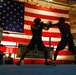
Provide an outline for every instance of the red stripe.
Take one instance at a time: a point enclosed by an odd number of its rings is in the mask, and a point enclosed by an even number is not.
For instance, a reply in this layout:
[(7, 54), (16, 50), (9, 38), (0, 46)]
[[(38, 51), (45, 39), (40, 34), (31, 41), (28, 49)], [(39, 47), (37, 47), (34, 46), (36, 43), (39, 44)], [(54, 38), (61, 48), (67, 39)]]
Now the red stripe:
[[(43, 31), (42, 36), (54, 37), (61, 37), (61, 34), (59, 33), (48, 32), (44, 32)], [(32, 32), (30, 30), (26, 30), (25, 28), (24, 33), (27, 34), (32, 35)]]
[(44, 45), (48, 45), (48, 46), (52, 45), (53, 46), (57, 46), (59, 42), (49, 41), (43, 41)]
[(61, 37), (61, 34), (59, 33), (52, 33), (48, 32), (44, 32), (43, 31), (42, 36), (54, 37)]
[[(9, 47), (0, 47), (0, 50), (4, 52), (7, 52), (7, 49), (10, 53), (10, 49), (12, 53), (18, 53), (18, 48), (11, 47), (13, 48)], [(67, 55), (73, 55), (73, 53), (67, 50), (68, 51), (62, 51), (64, 50), (60, 51), (59, 51), (58, 55), (64, 55), (62, 56)], [(55, 51), (54, 50), (54, 52), (55, 52)]]
[(35, 23), (28, 20), (24, 20), (24, 24), (32, 26), (31, 25)]
[[(60, 17), (50, 16), (52, 15), (48, 16), (43, 14), (44, 15), (41, 15), (37, 13), (38, 14), (27, 12), (24, 13), (26, 17), (27, 14), (27, 16), (36, 17), (47, 19), (54, 20), (58, 20), (59, 18)], [(65, 18), (67, 22), (68, 20), (69, 22), (69, 18)]]
[(8, 36), (3, 36), (2, 42), (3, 41), (7, 41), (20, 43), (29, 43), (30, 40), (28, 39), (19, 38)]
[(4, 52), (7, 52), (8, 49), (8, 53), (12, 52), (13, 53), (17, 53), (18, 52), (18, 48), (11, 47), (13, 48), (9, 47), (0, 47), (0, 50)]
[(25, 7), (27, 7), (40, 10), (47, 11), (51, 12), (49, 11), (53, 12), (65, 14), (68, 14), (68, 11), (62, 10), (58, 9), (60, 10), (57, 9), (47, 8), (39, 6), (28, 4), (26, 2)]

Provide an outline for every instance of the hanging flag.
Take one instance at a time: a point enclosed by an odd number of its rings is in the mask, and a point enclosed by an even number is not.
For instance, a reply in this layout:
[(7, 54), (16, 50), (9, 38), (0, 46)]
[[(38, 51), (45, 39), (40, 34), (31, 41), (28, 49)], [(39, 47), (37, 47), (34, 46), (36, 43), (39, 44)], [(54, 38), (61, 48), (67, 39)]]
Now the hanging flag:
[[(54, 23), (58, 22), (58, 18), (61, 17), (65, 17), (67, 23), (71, 23), (69, 21), (69, 16), (68, 11), (62, 10), (60, 10), (49, 8), (38, 6), (25, 3), (24, 6), (24, 14), (21, 15), (24, 15), (24, 20), (23, 18), (24, 22), (24, 32), (23, 31), (24, 34), (19, 35), (21, 34), (8, 34), (10, 35), (6, 34), (2, 34), (4, 35), (3, 38), (7, 38), (2, 40), (15, 42), (19, 43), (23, 43), (28, 44), (29, 43), (32, 36), (31, 30), (30, 30), (32, 23), (33, 25), (33, 20), (37, 17), (41, 18), (41, 20), (45, 23), (49, 20), (53, 23)], [(51, 44), (50, 45), (57, 46), (59, 41), (60, 41), (60, 34), (61, 36), (59, 29), (56, 27), (51, 27), (48, 31), (44, 30), (43, 29), (42, 37), (43, 41), (46, 46), (50, 46), (49, 45), (49, 41), (51, 37)], [(21, 2), (22, 6), (21, 4), (22, 8), (22, 9), (19, 10), (22, 10), (23, 9), (23, 2), (22, 4)], [(22, 25), (23, 23), (23, 21), (21, 21), (19, 20), (18, 23), (20, 21), (21, 23)], [(15, 14), (18, 15), (18, 14), (15, 13), (18, 13), (14, 11)], [(18, 20), (19, 18), (21, 18), (19, 15)], [(18, 26), (16, 25), (15, 25), (16, 27)], [(18, 8), (20, 8), (19, 6)], [(21, 11), (19, 12), (21, 13)], [(16, 3), (17, 5), (17, 2)], [(23, 11), (22, 12), (23, 14)]]

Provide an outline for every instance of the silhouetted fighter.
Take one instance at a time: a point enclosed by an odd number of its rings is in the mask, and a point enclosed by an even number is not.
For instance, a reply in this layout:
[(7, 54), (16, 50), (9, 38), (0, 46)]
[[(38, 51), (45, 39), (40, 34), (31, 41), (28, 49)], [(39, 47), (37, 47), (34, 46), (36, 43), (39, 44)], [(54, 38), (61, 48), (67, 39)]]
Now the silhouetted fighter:
[(60, 17), (59, 20), (59, 22), (55, 24), (51, 24), (51, 28), (53, 26), (57, 26), (59, 29), (61, 33), (61, 40), (58, 45), (56, 51), (54, 55), (54, 59), (52, 63), (55, 64), (56, 64), (56, 59), (59, 51), (64, 49), (67, 44), (68, 44), (68, 50), (73, 52), (74, 53), (75, 61), (74, 63), (76, 63), (76, 52), (74, 46), (73, 37), (70, 30), (71, 27), (70, 26), (68, 23), (65, 23), (65, 18), (64, 17)]
[(39, 51), (44, 51), (45, 62), (45, 66), (46, 65), (50, 64), (47, 62), (47, 59), (48, 57), (46, 48), (43, 43), (42, 40), (41, 35), (42, 37), (42, 30), (45, 29), (47, 30), (47, 26), (49, 30), (49, 23), (48, 25), (43, 23), (43, 21), (42, 23), (40, 18), (35, 18), (34, 21), (34, 23), (31, 27), (32, 35), (33, 35), (31, 40), (27, 47), (26, 47), (25, 51), (18, 62), (15, 64), (20, 65), (21, 61), (23, 60), (25, 56), (30, 50), (34, 50), (36, 44)]

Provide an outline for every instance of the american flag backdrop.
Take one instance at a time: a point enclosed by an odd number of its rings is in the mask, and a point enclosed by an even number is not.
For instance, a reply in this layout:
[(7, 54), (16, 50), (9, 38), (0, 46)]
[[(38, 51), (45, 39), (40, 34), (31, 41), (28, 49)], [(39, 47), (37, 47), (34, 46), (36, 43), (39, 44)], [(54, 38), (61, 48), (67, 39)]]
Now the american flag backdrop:
[[(30, 27), (33, 23), (33, 20), (37, 17), (41, 18), (41, 20), (45, 23), (49, 20), (53, 23), (54, 23), (58, 22), (58, 18), (61, 17), (65, 17), (67, 23), (70, 23), (69, 18), (69, 16), (68, 11), (62, 10), (60, 10), (49, 8), (38, 6), (26, 3), (24, 3), (26, 4), (15, 1), (12, 2), (11, 0), (1, 0), (0, 3), (0, 27), (4, 28), (4, 30), (14, 32), (19, 32), (15, 34), (12, 33), (8, 34), (3, 33), (3, 37), (2, 41), (4, 41), (8, 42), (6, 41), (13, 42), (27, 44), (29, 43), (32, 36), (31, 33), (32, 35), (30, 28)], [(56, 27), (51, 27), (48, 31), (44, 30), (43, 31), (42, 35), (42, 39), (46, 47), (49, 46), (50, 43), (50, 46), (54, 46), (56, 48), (58, 44), (58, 43), (60, 40), (61, 39), (60, 36), (61, 35), (59, 29)], [(73, 57), (71, 53), (68, 53), (66, 48), (65, 51), (64, 49), (61, 53), (60, 51), (60, 55), (67, 55), (69, 56), (63, 56), (59, 59), (61, 60), (63, 57), (67, 57), (69, 60), (71, 56), (72, 60), (73, 58)], [(51, 41), (48, 40), (51, 38)], [(69, 55), (70, 54), (70, 57)]]

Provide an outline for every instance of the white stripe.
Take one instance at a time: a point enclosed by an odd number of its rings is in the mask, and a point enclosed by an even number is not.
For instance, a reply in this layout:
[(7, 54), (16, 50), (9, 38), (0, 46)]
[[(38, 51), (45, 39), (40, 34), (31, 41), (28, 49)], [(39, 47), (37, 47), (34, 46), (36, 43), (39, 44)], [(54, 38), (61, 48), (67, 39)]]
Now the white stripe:
[(12, 34), (4, 34), (3, 32), (3, 36), (6, 36), (18, 38), (24, 38), (27, 39), (25, 38), (31, 39), (32, 36), (30, 35), (24, 35)]
[(36, 14), (38, 14), (42, 15), (40, 14), (50, 16), (60, 17), (64, 17), (69, 18), (69, 15), (68, 14), (64, 14), (55, 12), (53, 12), (49, 11), (51, 12), (47, 11), (39, 10), (31, 8), (25, 7), (25, 12), (28, 12)]
[(51, 39), (50, 43), (51, 41), (55, 42), (59, 42), (61, 38), (57, 38), (51, 37), (42, 37), (42, 40), (45, 41), (49, 41), (49, 38), (51, 38)]
[(13, 42), (1, 41), (1, 44), (6, 45), (12, 45), (16, 46), (16, 42)]
[(57, 28), (49, 28), (49, 30), (45, 31), (47, 30), (43, 30), (43, 32), (49, 32), (52, 33), (50, 32), (56, 33), (60, 33), (59, 29)]

